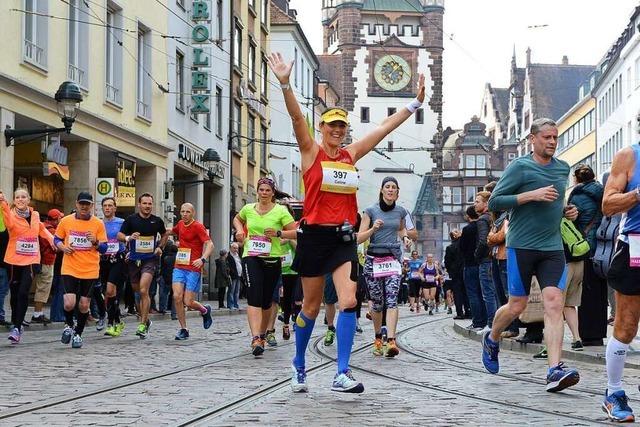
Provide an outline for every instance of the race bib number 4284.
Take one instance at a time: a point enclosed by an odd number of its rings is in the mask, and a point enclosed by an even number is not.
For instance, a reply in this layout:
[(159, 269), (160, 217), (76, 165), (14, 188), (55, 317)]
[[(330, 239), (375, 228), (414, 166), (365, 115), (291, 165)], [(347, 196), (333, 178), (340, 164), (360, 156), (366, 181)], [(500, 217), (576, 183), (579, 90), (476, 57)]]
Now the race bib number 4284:
[(39, 245), (38, 238), (34, 237), (28, 238), (30, 237), (23, 237), (18, 239), (16, 242), (16, 254), (26, 256), (36, 256), (39, 252)]

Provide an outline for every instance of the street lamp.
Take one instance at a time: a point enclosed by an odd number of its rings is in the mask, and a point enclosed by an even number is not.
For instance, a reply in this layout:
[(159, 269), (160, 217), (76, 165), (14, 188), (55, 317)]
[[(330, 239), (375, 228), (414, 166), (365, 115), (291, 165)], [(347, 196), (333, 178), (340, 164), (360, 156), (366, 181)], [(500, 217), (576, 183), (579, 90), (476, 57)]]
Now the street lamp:
[(207, 176), (209, 181), (213, 181), (217, 175), (212, 169), (213, 164), (218, 164), (221, 160), (220, 156), (216, 150), (212, 148), (209, 148), (203, 153), (202, 160), (206, 167), (207, 165)]
[(76, 118), (79, 105), (82, 101), (82, 94), (77, 84), (71, 81), (65, 81), (59, 87), (54, 98), (57, 103), (57, 110), (65, 127), (46, 129), (39, 128), (33, 129), (23, 129), (21, 130), (11, 129), (8, 125), (4, 132), (7, 148), (11, 145), (13, 139), (18, 137), (34, 135), (47, 135), (62, 132), (71, 133), (72, 126)]

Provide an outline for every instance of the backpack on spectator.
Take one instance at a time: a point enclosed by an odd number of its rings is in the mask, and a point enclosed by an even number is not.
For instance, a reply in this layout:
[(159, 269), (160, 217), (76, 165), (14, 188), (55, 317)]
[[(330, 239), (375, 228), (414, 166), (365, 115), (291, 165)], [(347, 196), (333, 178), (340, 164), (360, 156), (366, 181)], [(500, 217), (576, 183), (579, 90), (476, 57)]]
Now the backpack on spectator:
[(595, 253), (593, 260), (594, 271), (597, 276), (606, 280), (610, 264), (614, 254), (622, 215), (615, 215), (613, 216), (603, 216), (599, 226), (596, 232), (596, 244)]
[(589, 256), (590, 248), (588, 243), (585, 238), (572, 221), (565, 218), (562, 218), (560, 229), (563, 242), (565, 246), (568, 262), (573, 261), (578, 261), (584, 259)]

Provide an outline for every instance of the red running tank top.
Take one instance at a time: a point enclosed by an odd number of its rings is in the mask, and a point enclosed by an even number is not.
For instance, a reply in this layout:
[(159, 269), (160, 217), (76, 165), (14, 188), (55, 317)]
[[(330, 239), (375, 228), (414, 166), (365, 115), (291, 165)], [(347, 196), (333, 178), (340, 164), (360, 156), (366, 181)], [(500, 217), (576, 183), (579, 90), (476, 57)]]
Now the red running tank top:
[(313, 164), (303, 175), (305, 190), (305, 196), (303, 214), (303, 218), (307, 224), (343, 224), (346, 219), (350, 224), (355, 225), (357, 218), (357, 203), (356, 194), (358, 179), (357, 171), (353, 165), (353, 160), (350, 154), (346, 149), (340, 148), (336, 157), (331, 157), (320, 147)]

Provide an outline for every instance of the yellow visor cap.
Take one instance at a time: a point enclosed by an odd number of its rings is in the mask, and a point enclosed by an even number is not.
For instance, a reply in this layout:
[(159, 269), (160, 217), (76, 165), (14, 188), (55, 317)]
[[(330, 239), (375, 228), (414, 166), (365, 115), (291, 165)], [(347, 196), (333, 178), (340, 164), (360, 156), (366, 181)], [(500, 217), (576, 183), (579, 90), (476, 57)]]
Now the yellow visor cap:
[(325, 112), (321, 117), (321, 121), (325, 123), (329, 123), (337, 121), (341, 121), (349, 125), (348, 113), (344, 110), (338, 108), (334, 108)]

